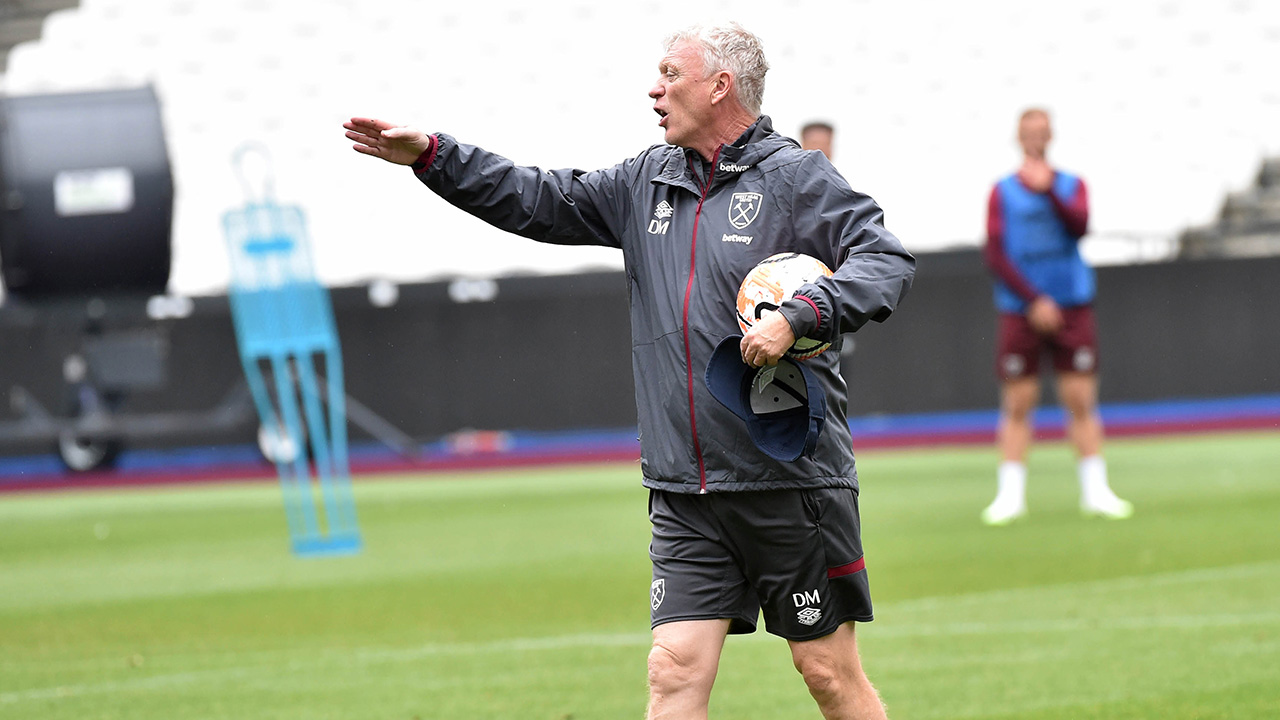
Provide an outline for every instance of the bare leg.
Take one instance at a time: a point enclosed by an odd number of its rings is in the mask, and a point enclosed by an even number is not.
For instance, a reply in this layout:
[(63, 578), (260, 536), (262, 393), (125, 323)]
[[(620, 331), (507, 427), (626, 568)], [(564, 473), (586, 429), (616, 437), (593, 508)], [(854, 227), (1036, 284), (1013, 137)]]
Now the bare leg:
[(997, 474), (998, 490), (996, 497), (980, 516), (985, 524), (998, 526), (1010, 523), (1026, 514), (1025, 492), (1026, 474), (1025, 459), (1033, 438), (1033, 413), (1038, 402), (1040, 389), (1038, 376), (1013, 378), (1004, 382), (1001, 389), (1001, 412), (997, 432), (997, 444), (1001, 459)]
[(997, 443), (1002, 461), (1025, 462), (1025, 458), (1033, 438), (1033, 428), (1032, 417), (1039, 400), (1039, 377), (1020, 377), (1004, 381), (1001, 390), (1001, 410), (997, 433)]
[(707, 718), (710, 693), (718, 670), (718, 663), (730, 622), (726, 620), (699, 620), (667, 623), (653, 629), (653, 643), (648, 660), (649, 702), (647, 720), (703, 720)]
[(1058, 395), (1068, 415), (1068, 436), (1076, 448), (1079, 457), (1084, 458), (1101, 455), (1104, 435), (1103, 425), (1097, 410), (1098, 381), (1096, 375), (1091, 373), (1065, 372), (1058, 375), (1057, 383)]
[(848, 622), (829, 635), (814, 640), (790, 643), (794, 662), (826, 720), (885, 720), (887, 716), (884, 706), (863, 670), (856, 645), (854, 622)]
[(1133, 514), (1133, 504), (1116, 496), (1109, 484), (1105, 462), (1102, 456), (1104, 430), (1097, 406), (1097, 375), (1090, 373), (1069, 372), (1058, 375), (1058, 394), (1068, 414), (1068, 434), (1079, 455), (1079, 477), (1081, 488), (1081, 508), (1084, 514), (1124, 520)]

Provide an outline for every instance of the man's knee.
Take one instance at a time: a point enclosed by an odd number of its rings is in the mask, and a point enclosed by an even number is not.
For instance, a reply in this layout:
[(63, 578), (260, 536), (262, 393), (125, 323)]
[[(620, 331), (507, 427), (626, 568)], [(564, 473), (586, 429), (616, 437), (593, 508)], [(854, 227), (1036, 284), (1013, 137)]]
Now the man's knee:
[(1036, 407), (1039, 397), (1039, 387), (1037, 378), (1023, 378), (1015, 380), (1007, 381), (1002, 388), (1001, 408), (1008, 419), (1020, 422), (1028, 420), (1030, 415)]
[(661, 641), (655, 641), (648, 656), (648, 680), (651, 689), (657, 692), (668, 693), (684, 688), (708, 685), (714, 676), (716, 668), (714, 661), (708, 661), (705, 655), (691, 648), (682, 649), (678, 646)]
[(1030, 423), (1033, 409), (1030, 405), (1006, 405), (1003, 409), (1005, 417), (1007, 421), (1015, 424), (1021, 424)]
[(795, 658), (795, 664), (811, 694), (817, 699), (840, 697), (851, 682), (852, 669), (828, 656), (808, 656)]
[(1059, 378), (1058, 392), (1061, 403), (1071, 416), (1075, 419), (1088, 419), (1096, 413), (1097, 399), (1097, 378), (1091, 375), (1076, 373), (1065, 373)]

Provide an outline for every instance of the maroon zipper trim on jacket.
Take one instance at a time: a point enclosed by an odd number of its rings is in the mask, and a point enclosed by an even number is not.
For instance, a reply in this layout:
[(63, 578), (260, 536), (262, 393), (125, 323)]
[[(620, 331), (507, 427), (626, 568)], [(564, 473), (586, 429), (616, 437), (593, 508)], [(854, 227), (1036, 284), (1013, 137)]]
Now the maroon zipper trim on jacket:
[(694, 376), (690, 346), (688, 322), (690, 300), (695, 275), (697, 238), (701, 209), (710, 189), (720, 151), (723, 146), (719, 146), (716, 151), (711, 162), (711, 167), (695, 213), (695, 222), (692, 233), (690, 269), (683, 306), (683, 330), (688, 380), (688, 391), (691, 427), (694, 449), (698, 462), (701, 494), (706, 492), (705, 466), (697, 431), (695, 408)]

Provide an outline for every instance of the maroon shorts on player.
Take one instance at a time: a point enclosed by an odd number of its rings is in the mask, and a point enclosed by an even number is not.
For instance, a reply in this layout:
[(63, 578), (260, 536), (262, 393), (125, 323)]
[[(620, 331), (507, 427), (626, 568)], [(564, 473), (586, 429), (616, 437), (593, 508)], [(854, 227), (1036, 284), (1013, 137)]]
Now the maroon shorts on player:
[(1039, 372), (1041, 355), (1048, 354), (1052, 357), (1053, 367), (1060, 372), (1096, 372), (1098, 365), (1097, 334), (1094, 313), (1090, 305), (1062, 309), (1064, 324), (1062, 329), (1054, 335), (1041, 335), (1032, 328), (1024, 314), (1004, 313), (999, 315), (996, 363), (996, 375), (1002, 380), (1036, 376)]

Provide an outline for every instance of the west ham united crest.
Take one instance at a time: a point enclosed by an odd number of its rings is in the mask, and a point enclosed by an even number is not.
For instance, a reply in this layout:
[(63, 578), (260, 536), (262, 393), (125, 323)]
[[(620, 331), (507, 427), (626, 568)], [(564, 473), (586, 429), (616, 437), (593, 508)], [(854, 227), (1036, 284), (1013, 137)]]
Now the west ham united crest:
[(651, 608), (656, 611), (662, 603), (665, 597), (665, 579), (658, 579), (652, 582), (651, 591)]
[(733, 193), (729, 208), (729, 219), (732, 226), (739, 230), (743, 230), (753, 222), (758, 215), (762, 202), (762, 193)]

